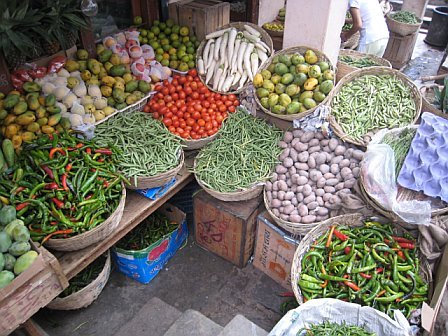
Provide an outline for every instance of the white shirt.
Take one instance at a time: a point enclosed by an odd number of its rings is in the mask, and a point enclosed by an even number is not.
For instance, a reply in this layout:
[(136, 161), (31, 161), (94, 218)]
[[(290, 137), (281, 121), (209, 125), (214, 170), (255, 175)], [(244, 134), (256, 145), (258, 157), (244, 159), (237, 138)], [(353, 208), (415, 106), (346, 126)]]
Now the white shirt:
[(349, 0), (349, 7), (358, 8), (361, 16), (362, 26), (360, 33), (360, 40), (359, 45), (368, 44), (384, 38), (389, 38), (389, 33), (388, 28), (380, 5), (378, 0)]

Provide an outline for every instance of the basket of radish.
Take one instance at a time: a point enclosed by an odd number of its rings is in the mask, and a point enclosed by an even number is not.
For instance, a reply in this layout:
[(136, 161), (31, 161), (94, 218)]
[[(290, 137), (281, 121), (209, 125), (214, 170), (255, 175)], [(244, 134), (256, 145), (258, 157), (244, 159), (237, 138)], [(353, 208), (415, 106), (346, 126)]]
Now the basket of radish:
[(258, 26), (254, 24), (246, 22), (234, 22), (219, 28), (218, 31), (208, 34), (201, 43), (197, 51), (196, 58), (198, 73), (202, 81), (210, 90), (224, 94), (236, 94), (242, 92), (248, 83), (252, 81), (259, 68), (273, 54), (273, 43), (271, 38), (267, 32)]

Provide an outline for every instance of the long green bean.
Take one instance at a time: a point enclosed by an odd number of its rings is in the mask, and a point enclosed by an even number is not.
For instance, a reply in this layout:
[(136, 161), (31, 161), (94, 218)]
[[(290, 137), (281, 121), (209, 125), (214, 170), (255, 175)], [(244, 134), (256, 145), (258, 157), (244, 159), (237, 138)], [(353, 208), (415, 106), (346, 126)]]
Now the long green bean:
[(391, 14), (391, 18), (396, 21), (398, 22), (410, 24), (417, 24), (421, 22), (421, 21), (414, 13), (407, 11), (398, 11), (398, 12)]
[(393, 128), (407, 125), (411, 123), (415, 116), (416, 106), (412, 96), (411, 91), (400, 79), (390, 75), (364, 75), (344, 85), (335, 97), (332, 103), (332, 113), (338, 123), (346, 134), (350, 137), (357, 140), (361, 140), (368, 132), (383, 128)]
[(348, 65), (358, 68), (362, 68), (374, 66), (381, 66), (381, 64), (376, 63), (374, 60), (369, 57), (366, 57), (354, 58), (348, 55), (344, 55), (339, 57), (339, 61), (340, 61), (347, 64)]
[(359, 336), (375, 336), (376, 333), (367, 332), (363, 327), (349, 325), (344, 322), (340, 324), (333, 322), (325, 321), (319, 324), (312, 324), (311, 326), (300, 329), (296, 336)]
[(282, 135), (281, 131), (268, 125), (265, 121), (251, 117), (244, 109), (238, 108), (237, 112), (229, 116), (220, 132), (220, 136), (200, 150), (194, 170), (196, 177), (209, 188), (221, 192), (233, 192), (248, 188), (258, 182), (262, 182), (268, 179), (278, 161), (278, 156), (281, 150), (277, 144)]
[(391, 147), (394, 153), (395, 159), (395, 166), (396, 178), (397, 178), (401, 169), (408, 152), (410, 148), (412, 140), (416, 133), (416, 129), (406, 128), (401, 133), (397, 135), (387, 134), (383, 137), (382, 143), (387, 144)]

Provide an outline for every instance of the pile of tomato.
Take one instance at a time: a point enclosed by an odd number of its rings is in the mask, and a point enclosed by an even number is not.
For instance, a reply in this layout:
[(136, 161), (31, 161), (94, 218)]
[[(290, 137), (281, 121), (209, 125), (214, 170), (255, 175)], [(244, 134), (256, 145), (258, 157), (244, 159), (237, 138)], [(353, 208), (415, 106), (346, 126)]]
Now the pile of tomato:
[(197, 74), (196, 69), (192, 69), (185, 75), (174, 75), (171, 84), (167, 79), (154, 88), (157, 92), (148, 103), (144, 106), (143, 111), (151, 113), (154, 118), (162, 121), (169, 130), (171, 132), (185, 139), (196, 140), (214, 135), (220, 128), (224, 119), (231, 113), (235, 112), (236, 108), (240, 103), (236, 95), (232, 94), (228, 95), (223, 95), (210, 91), (201, 81)]

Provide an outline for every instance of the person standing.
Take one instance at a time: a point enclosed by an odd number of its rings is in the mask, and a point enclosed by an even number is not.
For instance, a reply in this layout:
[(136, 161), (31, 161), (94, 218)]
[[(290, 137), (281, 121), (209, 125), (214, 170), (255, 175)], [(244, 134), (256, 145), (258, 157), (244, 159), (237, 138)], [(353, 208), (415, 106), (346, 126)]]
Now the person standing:
[(352, 19), (352, 28), (349, 30), (341, 33), (342, 42), (346, 41), (354, 34), (359, 31), (360, 33), (360, 40), (357, 50), (364, 53), (371, 54), (382, 57), (385, 51), (389, 37), (389, 31), (380, 5), (378, 0), (349, 0), (349, 9)]

